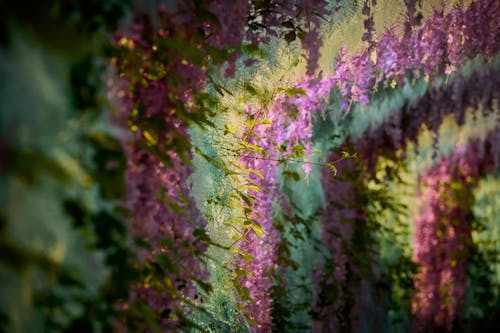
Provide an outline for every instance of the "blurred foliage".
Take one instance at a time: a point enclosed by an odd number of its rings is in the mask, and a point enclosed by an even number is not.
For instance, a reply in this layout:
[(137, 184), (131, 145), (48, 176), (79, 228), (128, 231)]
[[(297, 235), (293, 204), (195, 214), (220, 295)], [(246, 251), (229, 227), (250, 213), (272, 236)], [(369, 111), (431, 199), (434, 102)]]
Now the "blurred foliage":
[(133, 256), (127, 244), (128, 237), (124, 224), (126, 213), (119, 205), (125, 190), (123, 173), (126, 162), (115, 132), (102, 110), (109, 110), (102, 85), (106, 67), (103, 55), (106, 29), (114, 30), (128, 5), (128, 1), (42, 1), (29, 4), (9, 1), (0, 3), (0, 122), (0, 147), (2, 158), (0, 169), (0, 190), (2, 217), (0, 262), (1, 328), (9, 332), (29, 332), (56, 331), (72, 332), (111, 331), (116, 312), (115, 302), (128, 298), (128, 284), (136, 275), (128, 260)]
[(497, 325), (495, 319), (500, 312), (500, 210), (500, 181), (498, 176), (490, 175), (481, 180), (475, 193), (475, 203), (473, 210), (475, 218), (472, 225), (472, 235), (474, 243), (471, 252), (470, 266), (468, 270), (467, 283), (468, 289), (466, 310), (464, 315), (467, 325), (467, 331), (471, 332), (478, 331), (494, 331)]

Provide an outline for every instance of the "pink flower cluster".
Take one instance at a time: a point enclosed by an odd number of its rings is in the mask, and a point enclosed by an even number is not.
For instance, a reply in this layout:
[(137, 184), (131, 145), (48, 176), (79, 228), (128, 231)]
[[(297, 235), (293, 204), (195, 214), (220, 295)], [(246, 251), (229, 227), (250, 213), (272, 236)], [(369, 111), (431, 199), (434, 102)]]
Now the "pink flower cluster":
[[(139, 263), (146, 275), (132, 288), (130, 303), (139, 300), (143, 301), (155, 312), (162, 315), (160, 326), (167, 331), (171, 330), (176, 326), (175, 314), (181, 310), (181, 301), (183, 297), (193, 298), (196, 293), (193, 281), (206, 279), (208, 273), (199, 258), (207, 248), (206, 241), (198, 238), (196, 229), (204, 230), (206, 222), (201, 216), (190, 193), (187, 181), (192, 169), (185, 161), (189, 156), (189, 152), (178, 152), (173, 148), (165, 148), (158, 144), (146, 143), (145, 136), (151, 139), (153, 134), (139, 128), (137, 132), (124, 139), (123, 143), (128, 162), (126, 176), (128, 188), (126, 200), (126, 206), (131, 213), (129, 229), (133, 237), (148, 245), (145, 247), (139, 246)], [(164, 115), (165, 123), (171, 126), (165, 126), (165, 132), (158, 133), (158, 139), (166, 142), (174, 140), (181, 133), (186, 137), (185, 126), (180, 121), (171, 115)], [(155, 98), (157, 85), (152, 84), (150, 92), (145, 89), (139, 89), (140, 103), (145, 106), (150, 113), (160, 112), (163, 100)], [(131, 107), (137, 103), (125, 100), (121, 107), (122, 117), (126, 119), (132, 112)], [(150, 149), (159, 149), (159, 155), (152, 154)], [(151, 145), (148, 150), (144, 145)]]
[(155, 324), (164, 331), (175, 331), (180, 314), (184, 313), (182, 298), (195, 298), (197, 291), (193, 281), (204, 281), (209, 274), (200, 259), (207, 248), (207, 242), (202, 236), (206, 224), (190, 194), (187, 179), (191, 173), (189, 145), (185, 122), (180, 119), (179, 114), (190, 110), (178, 110), (179, 103), (188, 103), (202, 86), (204, 79), (204, 70), (191, 62), (184, 60), (181, 54), (171, 53), (168, 64), (159, 62), (157, 53), (159, 42), (167, 40), (177, 34), (183, 34), (187, 42), (193, 32), (187, 23), (175, 23), (170, 12), (159, 10), (160, 27), (155, 27), (148, 16), (138, 15), (127, 33), (117, 37), (118, 43), (125, 44), (126, 53), (117, 59), (117, 66), (120, 73), (119, 90), (115, 93), (119, 98), (119, 121), (124, 128), (131, 129), (122, 140), (128, 163), (126, 174), (128, 189), (125, 203), (130, 213), (129, 228), (131, 235), (145, 245), (137, 245), (139, 260), (137, 264), (143, 272), (132, 288), (128, 305), (122, 305), (124, 311), (138, 301), (146, 304), (155, 315)]
[(418, 194), (419, 212), (415, 219), (414, 246), (414, 260), (420, 265), (415, 280), (416, 293), (412, 302), (412, 312), (414, 316), (416, 331), (425, 332), (436, 330), (451, 331), (464, 319), (461, 315), (466, 295), (466, 273), (472, 239), (471, 234), (471, 209), (474, 201), (473, 190), (479, 178), (484, 172), (497, 170), (492, 162), (492, 155), (500, 158), (500, 150), (491, 150), (490, 140), (498, 140), (498, 134), (492, 133), (486, 141), (478, 140), (471, 143), (466, 147), (457, 148), (450, 156), (443, 157), (437, 164), (428, 169), (419, 177), (420, 189)]
[(388, 84), (393, 80), (401, 86), (409, 74), (417, 78), (423, 75), (427, 75), (432, 79), (444, 74), (449, 74), (456, 71), (466, 60), (478, 55), (492, 56), (500, 50), (500, 44), (498, 38), (500, 34), (500, 24), (497, 18), (500, 14), (500, 8), (495, 0), (479, 0), (473, 2), (470, 6), (464, 9), (458, 6), (445, 15), (442, 11), (436, 10), (433, 16), (427, 20), (421, 25), (413, 28), (410, 33), (402, 37), (398, 37), (393, 29), (389, 29), (379, 41), (373, 41), (371, 47), (358, 55), (346, 60), (346, 54), (344, 50), (339, 53), (336, 69), (332, 76), (326, 79), (332, 86), (337, 84), (343, 98), (342, 107), (345, 111), (349, 111), (352, 104), (358, 102), (367, 105), (369, 101), (369, 97), (377, 86), (384, 83)]
[[(268, 332), (271, 328), (272, 320), (270, 316), (272, 300), (271, 290), (272, 286), (271, 274), (277, 270), (277, 251), (280, 241), (280, 236), (273, 224), (273, 212), (275, 205), (279, 205), (284, 211), (289, 209), (286, 200), (280, 190), (279, 180), (277, 174), (280, 163), (296, 163), (304, 160), (302, 167), (306, 173), (311, 171), (308, 157), (311, 152), (312, 121), (311, 116), (314, 111), (324, 109), (331, 87), (328, 81), (307, 77), (286, 93), (280, 92), (271, 105), (264, 109), (254, 109), (248, 106), (247, 113), (250, 118), (258, 117), (269, 121), (258, 122), (252, 127), (248, 129), (244, 137), (249, 143), (257, 145), (262, 149), (261, 153), (245, 153), (241, 158), (241, 162), (245, 167), (257, 170), (262, 174), (262, 178), (254, 174), (250, 175), (251, 181), (261, 188), (259, 192), (249, 191), (254, 198), (251, 208), (253, 212), (251, 218), (257, 221), (266, 232), (261, 238), (253, 232), (247, 233), (246, 240), (242, 242), (241, 249), (253, 256), (253, 260), (249, 261), (241, 259), (237, 265), (249, 271), (252, 275), (242, 278), (242, 284), (249, 289), (253, 302), (247, 305), (249, 314), (256, 323), (254, 330), (261, 332)], [(304, 150), (302, 157), (297, 157), (294, 153), (294, 147), (302, 146)]]
[(272, 325), (271, 311), (272, 301), (272, 286), (273, 288), (272, 276), (277, 268), (277, 250), (280, 240), (280, 236), (273, 224), (273, 219), (272, 215), (276, 199), (280, 197), (276, 182), (276, 175), (277, 167), (275, 163), (262, 160), (254, 160), (254, 162), (247, 163), (247, 167), (255, 168), (258, 170), (268, 170), (262, 175), (266, 178), (253, 181), (260, 187), (261, 191), (253, 194), (255, 198), (254, 205), (250, 208), (254, 211), (250, 217), (259, 223), (265, 233), (261, 236), (254, 232), (249, 227), (246, 231), (246, 235), (244, 239), (240, 244), (240, 249), (252, 256), (251, 260), (243, 259), (239, 259), (237, 264), (239, 268), (247, 270), (251, 274), (240, 278), (240, 283), (249, 291), (249, 295), (252, 300), (246, 304), (247, 309), (247, 313), (254, 322), (252, 326), (255, 332), (270, 332)]
[(254, 198), (251, 208), (252, 213), (250, 217), (259, 223), (265, 232), (261, 238), (249, 228), (245, 240), (241, 243), (240, 248), (254, 257), (249, 261), (243, 259), (239, 260), (238, 266), (249, 271), (251, 275), (241, 278), (242, 285), (248, 288), (253, 302), (247, 304), (248, 313), (255, 322), (254, 329), (258, 332), (270, 332), (272, 323), (271, 313), (272, 297), (271, 293), (273, 285), (271, 277), (277, 268), (277, 251), (280, 241), (280, 236), (273, 223), (273, 217), (274, 205), (286, 206), (285, 200), (279, 189), (279, 182), (277, 175), (279, 165), (286, 160), (286, 156), (291, 154), (293, 147), (300, 143), (309, 148), (312, 131), (310, 113), (312, 106), (306, 96), (290, 97), (282, 93), (269, 109), (262, 109), (254, 110), (248, 107), (248, 115), (253, 116), (258, 115), (270, 121), (265, 123), (258, 123), (253, 127), (249, 136), (243, 135), (249, 143), (257, 145), (261, 148), (263, 153), (246, 153), (240, 158), (244, 167), (258, 170), (263, 176), (250, 175), (251, 181), (259, 187), (260, 191), (249, 191)]
[[(398, 85), (403, 85), (406, 78), (411, 75), (417, 78), (423, 75), (427, 75), (432, 79), (444, 74), (449, 74), (455, 71), (467, 60), (477, 55), (492, 56), (500, 50), (498, 39), (500, 32), (500, 24), (496, 18), (500, 13), (500, 8), (496, 5), (494, 0), (480, 0), (474, 2), (467, 8), (456, 7), (446, 15), (441, 11), (436, 10), (433, 16), (427, 20), (421, 25), (413, 28), (407, 36), (399, 37), (392, 28), (388, 29), (379, 41), (373, 41), (370, 48), (355, 56), (348, 57), (346, 50), (342, 48), (337, 57), (335, 71), (329, 76), (323, 79), (307, 79), (298, 85), (303, 88), (307, 85), (314, 89), (319, 88), (318, 93), (308, 91), (309, 101), (316, 99), (311, 110), (318, 106), (318, 101), (327, 98), (332, 87), (336, 85), (339, 89), (342, 97), (342, 107), (345, 111), (349, 111), (353, 103), (361, 103), (365, 105), (369, 104), (369, 96), (373, 94), (378, 85), (385, 84), (390, 84), (393, 79)], [(306, 38), (303, 43), (315, 43)]]

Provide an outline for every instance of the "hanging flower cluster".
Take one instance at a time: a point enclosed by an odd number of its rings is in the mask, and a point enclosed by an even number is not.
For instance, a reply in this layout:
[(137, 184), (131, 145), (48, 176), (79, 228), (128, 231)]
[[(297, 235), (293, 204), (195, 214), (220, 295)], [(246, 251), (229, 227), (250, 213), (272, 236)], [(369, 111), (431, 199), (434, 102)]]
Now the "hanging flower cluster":
[[(252, 256), (252, 260), (239, 259), (238, 266), (248, 271), (249, 275), (242, 277), (241, 282), (249, 290), (252, 301), (247, 306), (249, 315), (255, 322), (255, 330), (261, 332), (270, 332), (272, 321), (271, 315), (272, 295), (272, 275), (277, 271), (278, 253), (278, 248), (280, 241), (280, 235), (274, 225), (273, 213), (276, 204), (284, 209), (288, 209), (285, 199), (279, 188), (278, 170), (281, 163), (303, 157), (305, 151), (309, 151), (311, 147), (310, 139), (312, 134), (311, 109), (314, 107), (303, 89), (291, 91), (300, 93), (290, 96), (282, 92), (274, 101), (274, 104), (267, 109), (260, 108), (255, 110), (249, 107), (247, 111), (250, 118), (257, 115), (263, 117), (265, 121), (260, 120), (250, 126), (244, 136), (246, 144), (254, 145), (260, 147), (256, 152), (244, 154), (240, 159), (243, 166), (248, 169), (258, 171), (250, 174), (250, 180), (258, 187), (258, 191), (251, 190), (250, 194), (253, 198), (252, 202), (247, 204), (248, 209), (252, 212), (250, 218), (262, 228), (262, 235), (250, 227), (240, 245), (240, 249)], [(304, 86), (311, 87), (305, 83)]]
[(432, 80), (444, 74), (449, 74), (456, 71), (467, 60), (479, 55), (490, 56), (496, 54), (500, 49), (498, 38), (500, 31), (500, 24), (496, 18), (500, 13), (500, 9), (494, 0), (474, 1), (467, 9), (456, 7), (445, 15), (442, 11), (435, 11), (434, 15), (421, 25), (411, 29), (409, 34), (399, 37), (393, 29), (389, 29), (379, 41), (374, 41), (370, 47), (359, 55), (347, 59), (345, 50), (341, 50), (338, 56), (336, 69), (332, 76), (326, 79), (332, 86), (337, 84), (343, 99), (342, 107), (345, 111), (349, 111), (352, 104), (358, 102), (367, 105), (369, 101), (369, 96), (383, 86), (403, 86), (406, 78), (411, 77), (418, 78), (423, 75)]
[(328, 82), (307, 76), (292, 88), (286, 89), (279, 89), (272, 105), (261, 108), (247, 107), (247, 115), (250, 120), (242, 141), (244, 146), (258, 147), (258, 150), (244, 152), (240, 160), (245, 169), (258, 171), (250, 174), (250, 180), (258, 187), (258, 191), (250, 190), (251, 203), (244, 203), (252, 214), (248, 218), (257, 223), (264, 233), (260, 235), (250, 226), (239, 248), (252, 256), (251, 260), (242, 258), (238, 263), (238, 267), (245, 269), (249, 274), (241, 278), (242, 285), (249, 289), (251, 301), (247, 305), (249, 317), (255, 322), (255, 330), (265, 332), (271, 330), (272, 276), (277, 270), (278, 250), (280, 243), (280, 235), (274, 225), (273, 212), (277, 206), (287, 213), (290, 209), (280, 189), (280, 181), (278, 177), (279, 166), (288, 163), (301, 163), (306, 175), (311, 171), (311, 165), (308, 159), (312, 149), (312, 115), (314, 111), (324, 110), (331, 87)]
[[(489, 151), (489, 141), (477, 140), (464, 147), (459, 147), (449, 156), (445, 156), (435, 165), (426, 170), (419, 178), (420, 190), (418, 194), (419, 212), (415, 219), (414, 250), (414, 260), (420, 265), (415, 280), (416, 291), (412, 303), (412, 311), (415, 318), (415, 327), (418, 332), (437, 330), (451, 331), (459, 326), (464, 319), (461, 315), (465, 303), (467, 266), (472, 242), (471, 230), (472, 206), (474, 202), (473, 191), (481, 174), (487, 171), (494, 171), (499, 164), (491, 162), (500, 156), (500, 151)], [(489, 134), (495, 138), (488, 138), (498, 140), (498, 135)]]

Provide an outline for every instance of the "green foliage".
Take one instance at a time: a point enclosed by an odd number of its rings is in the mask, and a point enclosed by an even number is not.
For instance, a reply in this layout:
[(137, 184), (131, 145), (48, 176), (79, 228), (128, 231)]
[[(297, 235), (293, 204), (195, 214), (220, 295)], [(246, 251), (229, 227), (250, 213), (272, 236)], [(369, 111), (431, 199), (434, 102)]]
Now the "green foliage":
[(308, 252), (322, 244), (313, 230), (313, 224), (318, 218), (317, 213), (304, 219), (300, 207), (291, 202), (295, 214), (289, 215), (283, 212), (277, 212), (274, 224), (281, 236), (281, 242), (278, 248), (278, 263), (281, 268), (274, 274), (273, 303), (273, 332), (291, 331), (296, 332), (309, 331), (311, 327), (310, 316), (314, 299), (314, 292), (309, 275), (315, 263), (306, 263)]
[(467, 277), (467, 284), (468, 288), (467, 297), (467, 303), (464, 316), (467, 323), (467, 331), (471, 332), (479, 330), (486, 331), (493, 329), (497, 324), (491, 315), (500, 312), (500, 288), (499, 269), (500, 261), (498, 218), (498, 205), (494, 203), (499, 201), (498, 188), (499, 182), (498, 177), (490, 176), (481, 181), (475, 194), (475, 203), (473, 208), (474, 218), (472, 225), (473, 244), (471, 250), (469, 267)]
[(42, 1), (29, 10), (16, 3), (1, 3), (1, 17), (2, 53), (0, 57), (0, 95), (2, 99), (0, 136), (3, 159), (0, 175), (0, 194), (3, 214), (0, 235), (2, 246), (0, 262), (2, 329), (11, 332), (42, 331), (110, 331), (116, 314), (115, 303), (128, 297), (129, 282), (136, 277), (135, 269), (128, 264), (132, 254), (127, 243), (128, 236), (123, 223), (126, 215), (115, 203), (124, 197), (125, 186), (123, 172), (126, 162), (111, 126), (104, 121), (100, 112), (107, 106), (102, 95), (103, 62), (93, 47), (100, 44), (96, 31), (113, 27), (127, 6), (126, 2), (79, 2)]

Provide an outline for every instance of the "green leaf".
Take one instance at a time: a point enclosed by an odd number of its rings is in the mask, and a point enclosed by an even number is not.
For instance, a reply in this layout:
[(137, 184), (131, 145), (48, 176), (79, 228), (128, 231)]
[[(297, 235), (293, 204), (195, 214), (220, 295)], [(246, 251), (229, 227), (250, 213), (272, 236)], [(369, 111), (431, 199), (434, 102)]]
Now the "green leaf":
[(228, 134), (229, 133), (234, 133), (236, 131), (237, 127), (230, 124), (225, 124), (225, 128), (224, 135)]
[[(294, 31), (290, 31), (284, 35), (284, 39), (289, 43), (293, 42), (296, 38), (297, 37), (295, 32)], [(293, 97), (292, 95), (291, 97)]]
[(153, 135), (155, 135), (149, 132), (151, 131), (143, 130), (142, 133), (145, 139), (152, 145), (156, 145), (158, 141)]
[(249, 82), (246, 82), (243, 87), (244, 90), (248, 92), (252, 95), (258, 95), (258, 93), (254, 85)]
[(247, 151), (260, 153), (258, 154), (262, 155), (266, 154), (265, 153), (263, 149), (259, 146), (254, 144), (252, 144), (244, 140), (243, 139), (240, 143), (241, 148)]
[(334, 177), (335, 176), (337, 175), (337, 171), (338, 171), (336, 167), (333, 163), (328, 162), (324, 164), (334, 173)]
[(243, 185), (243, 188), (250, 190), (252, 190), (256, 192), (261, 192), (261, 190), (258, 186), (254, 185)]
[(252, 221), (251, 225), (250, 223), (250, 228), (254, 231), (256, 235), (260, 238), (264, 235), (265, 231), (260, 224), (253, 220)]
[(236, 266), (234, 269), (234, 273), (232, 274), (233, 278), (246, 276), (250, 276), (252, 275), (251, 272), (245, 269), (240, 268)]
[(252, 201), (251, 196), (244, 194), (240, 192), (237, 193), (239, 193), (239, 197), (250, 207), (251, 207), (253, 202)]
[(295, 87), (291, 88), (279, 88), (278, 87), (277, 92), (285, 92), (288, 96), (293, 98), (294, 97), (298, 94), (298, 95), (307, 96), (306, 92), (301, 88), (298, 88)]
[(245, 287), (237, 280), (239, 279), (231, 279), (231, 282), (238, 293), (244, 301), (251, 302), (252, 300), (250, 296), (249, 290)]
[(200, 280), (196, 280), (196, 284), (205, 292), (208, 294), (208, 293), (212, 292), (213, 289), (211, 285), (210, 284)]
[(178, 54), (178, 55), (191, 60), (194, 64), (199, 65), (203, 64), (206, 58), (202, 51), (192, 44), (179, 39), (162, 39), (157, 41), (161, 50), (162, 47), (172, 50)]
[(248, 127), (252, 127), (256, 125), (257, 124), (272, 124), (272, 123), (269, 119), (265, 118), (266, 119), (251, 119), (247, 120), (246, 125)]
[(292, 179), (295, 181), (299, 181), (300, 179), (300, 177), (298, 173), (294, 171), (293, 171), (286, 170), (282, 172), (282, 174), (287, 180)]
[(232, 252), (241, 255), (245, 261), (250, 261), (254, 259), (254, 257), (250, 254), (245, 252), (238, 248), (234, 247), (229, 250)]
[(262, 179), (264, 179), (264, 178), (263, 174), (259, 171), (258, 170), (249, 168), (250, 169), (246, 169), (250, 172), (248, 173), (253, 173)]
[(263, 50), (263, 49), (256, 45), (252, 44), (244, 44), (241, 46), (241, 50), (250, 57), (256, 57), (263, 58), (265, 57), (265, 53)]

